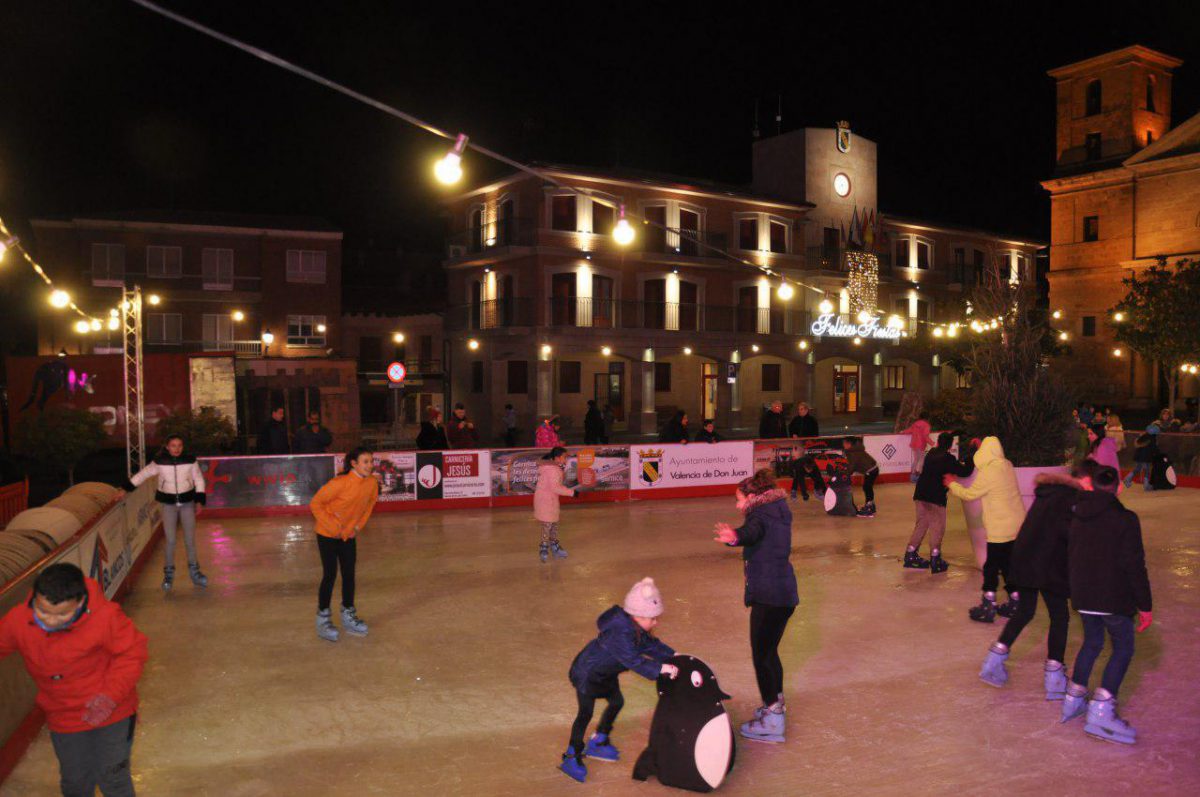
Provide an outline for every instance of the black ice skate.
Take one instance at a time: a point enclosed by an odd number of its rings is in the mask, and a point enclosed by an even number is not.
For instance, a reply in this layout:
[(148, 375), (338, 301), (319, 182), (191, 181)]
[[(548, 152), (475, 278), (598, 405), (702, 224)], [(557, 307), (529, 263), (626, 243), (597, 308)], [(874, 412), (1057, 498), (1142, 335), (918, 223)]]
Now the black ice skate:
[(978, 606), (972, 607), (969, 611), (969, 615), (970, 619), (977, 622), (990, 623), (994, 622), (997, 611), (995, 601), (984, 597)]
[(903, 567), (910, 569), (924, 569), (930, 567), (930, 561), (921, 558), (918, 551), (913, 550), (905, 552)]

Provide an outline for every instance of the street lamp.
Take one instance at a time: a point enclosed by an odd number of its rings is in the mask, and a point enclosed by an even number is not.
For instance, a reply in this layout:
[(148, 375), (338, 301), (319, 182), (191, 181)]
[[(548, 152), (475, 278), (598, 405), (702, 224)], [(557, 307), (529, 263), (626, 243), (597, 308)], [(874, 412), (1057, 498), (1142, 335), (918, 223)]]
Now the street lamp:
[(79, 320), (74, 324), (74, 328), (76, 332), (82, 334), (86, 334), (90, 329), (90, 324), (85, 320)]
[(269, 355), (269, 349), (275, 338), (274, 334), (268, 329), (261, 334), (261, 340), (264, 346), (263, 356)]

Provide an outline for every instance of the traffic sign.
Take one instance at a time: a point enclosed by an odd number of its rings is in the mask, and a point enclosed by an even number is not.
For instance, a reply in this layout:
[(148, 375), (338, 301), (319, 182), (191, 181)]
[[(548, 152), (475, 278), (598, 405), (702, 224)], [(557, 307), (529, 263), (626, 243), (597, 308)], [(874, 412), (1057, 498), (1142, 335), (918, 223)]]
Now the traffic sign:
[(406, 375), (406, 369), (403, 363), (396, 361), (389, 364), (387, 371), (387, 375), (390, 382), (398, 384), (404, 382)]

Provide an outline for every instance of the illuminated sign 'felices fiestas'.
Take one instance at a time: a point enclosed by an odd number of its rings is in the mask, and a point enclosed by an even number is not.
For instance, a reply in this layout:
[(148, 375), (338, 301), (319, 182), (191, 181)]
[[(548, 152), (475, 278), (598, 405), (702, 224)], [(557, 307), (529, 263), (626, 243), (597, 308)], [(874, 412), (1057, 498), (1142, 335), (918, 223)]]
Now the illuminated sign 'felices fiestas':
[(853, 337), (895, 340), (901, 338), (901, 329), (881, 326), (877, 317), (873, 317), (865, 323), (860, 324), (850, 323), (833, 314), (821, 314), (812, 324), (810, 329), (812, 334), (819, 337)]

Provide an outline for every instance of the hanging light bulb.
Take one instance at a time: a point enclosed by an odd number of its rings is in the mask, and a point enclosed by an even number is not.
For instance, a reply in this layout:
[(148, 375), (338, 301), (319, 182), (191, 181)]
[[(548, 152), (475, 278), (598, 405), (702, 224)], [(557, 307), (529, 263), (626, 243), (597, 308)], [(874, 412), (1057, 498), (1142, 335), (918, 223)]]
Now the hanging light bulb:
[(401, 332), (395, 332), (392, 337), (393, 342), (397, 344), (402, 344), (405, 340), (405, 335)]
[(468, 137), (464, 134), (458, 134), (454, 145), (448, 153), (435, 164), (434, 171), (437, 180), (446, 185), (451, 185), (457, 183), (463, 175), (461, 164), (462, 156), (468, 143)]
[(236, 322), (240, 322), (245, 319), (245, 315), (243, 311), (239, 310), (236, 310), (231, 313), (232, 320)]
[(901, 329), (904, 325), (904, 323), (900, 317), (896, 315), (891, 315), (886, 322), (889, 329)]
[(1112, 355), (1117, 358), (1121, 357), (1123, 353), (1121, 348), (1114, 348), (1112, 351)]
[(1057, 320), (1061, 319), (1062, 315), (1062, 311), (1056, 309), (1051, 314), (1053, 319)]
[(777, 290), (777, 295), (781, 300), (786, 301), (790, 300), (794, 295), (794, 290), (790, 284), (783, 280)]
[(819, 305), (819, 309), (822, 314), (831, 314), (834, 309), (834, 305), (827, 299), (823, 299)]
[(102, 322), (98, 319), (92, 319), (89, 325), (92, 331), (99, 331), (103, 328)]
[(57, 308), (66, 308), (70, 303), (70, 297), (68, 293), (60, 289), (56, 289), (51, 292), (49, 299), (50, 304)]
[(934, 337), (939, 338), (943, 337), (945, 333), (941, 327), (935, 327), (932, 333)]
[(156, 294), (150, 294), (147, 298), (148, 303), (153, 306), (158, 306), (161, 302), (161, 297)]
[(1125, 320), (1125, 316), (1123, 312), (1119, 312), (1114, 313), (1113, 318), (1114, 322), (1119, 323), (1123, 322)]
[(853, 344), (857, 346), (862, 344), (862, 340), (861, 338), (856, 336), (853, 340)]
[(634, 240), (635, 234), (634, 230), (625, 216), (625, 207), (622, 203), (619, 207), (619, 218), (613, 229), (613, 235), (614, 239), (619, 245), (624, 246), (629, 245)]
[(470, 339), (467, 344), (469, 349), (473, 351), (478, 350), (480, 346), (479, 340), (474, 339)]
[(689, 347), (684, 347), (682, 351), (683, 351), (683, 354), (687, 355), (691, 355), (693, 350)]
[(959, 325), (957, 324), (951, 324), (946, 333), (948, 337), (953, 338), (957, 337), (958, 333)]
[(326, 332), (327, 328), (324, 323), (317, 324), (316, 330), (318, 333), (323, 334)]
[(80, 320), (74, 323), (74, 328), (76, 332), (81, 334), (85, 334), (90, 331), (90, 326), (87, 320)]
[(115, 318), (119, 316), (119, 312), (117, 308), (112, 308), (109, 312), (110, 317), (111, 317)]
[(606, 357), (610, 356), (612, 353), (611, 347), (607, 346), (602, 346), (601, 351), (602, 355)]
[(1068, 332), (1064, 331), (1058, 335), (1060, 341), (1067, 341), (1069, 338)]
[(114, 331), (119, 329), (120, 324), (120, 320), (115, 317), (109, 317), (107, 324), (107, 328)]
[(807, 340), (802, 340), (798, 342), (798, 347), (802, 350), (806, 350), (809, 348), (809, 344)]
[(758, 352), (760, 351), (760, 347), (756, 344), (752, 344), (751, 348), (753, 352), (757, 353)]
[(4, 240), (0, 240), (0, 262), (4, 259), (6, 252), (17, 244), (18, 240), (15, 236), (11, 236)]
[(864, 309), (858, 313), (857, 318), (860, 324), (866, 324), (871, 320), (872, 316), (869, 312)]

